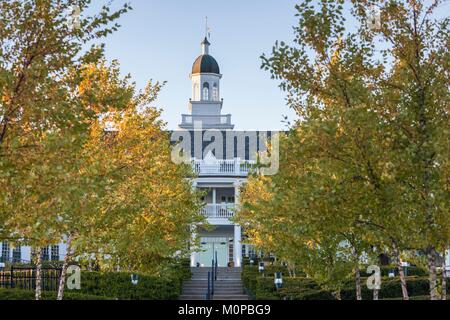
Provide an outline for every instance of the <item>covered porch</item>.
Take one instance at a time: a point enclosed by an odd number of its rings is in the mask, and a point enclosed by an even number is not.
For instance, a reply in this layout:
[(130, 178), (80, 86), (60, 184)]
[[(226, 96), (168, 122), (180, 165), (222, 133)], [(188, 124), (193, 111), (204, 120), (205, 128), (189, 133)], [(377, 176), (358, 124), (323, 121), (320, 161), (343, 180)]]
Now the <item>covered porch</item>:
[(210, 267), (215, 254), (217, 254), (218, 267), (240, 267), (242, 263), (242, 251), (241, 226), (237, 225), (219, 225), (210, 231), (202, 230), (197, 234), (193, 234), (193, 241), (198, 239), (200, 247), (198, 251), (191, 253), (191, 267)]

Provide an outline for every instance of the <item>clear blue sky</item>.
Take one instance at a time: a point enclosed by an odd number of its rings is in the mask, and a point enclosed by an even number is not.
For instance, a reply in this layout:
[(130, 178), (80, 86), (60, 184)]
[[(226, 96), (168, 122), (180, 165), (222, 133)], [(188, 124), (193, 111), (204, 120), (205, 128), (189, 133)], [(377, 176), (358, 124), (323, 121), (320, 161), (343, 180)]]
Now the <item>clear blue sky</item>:
[[(276, 81), (270, 79), (269, 73), (260, 69), (261, 61), (259, 57), (263, 53), (269, 53), (276, 40), (290, 41), (293, 37), (292, 27), (296, 22), (294, 5), (296, 0), (130, 0), (133, 10), (120, 19), (121, 29), (106, 39), (106, 51), (108, 59), (116, 59), (120, 61), (123, 74), (130, 73), (138, 87), (143, 87), (149, 78), (168, 82), (160, 95), (157, 106), (164, 109), (163, 118), (168, 124), (168, 129), (175, 129), (180, 122), (182, 113), (188, 113), (188, 100), (191, 96), (191, 84), (188, 77), (194, 60), (200, 53), (200, 44), (205, 32), (205, 16), (208, 16), (211, 29), (211, 44), (210, 52), (218, 61), (223, 77), (221, 81), (221, 95), (224, 100), (223, 113), (231, 113), (236, 130), (247, 129), (283, 129), (282, 115), (288, 115), (291, 120), (295, 114), (285, 105), (284, 94), (280, 90)], [(117, 7), (126, 1), (115, 0), (112, 7)], [(94, 0), (95, 7), (106, 1)]]

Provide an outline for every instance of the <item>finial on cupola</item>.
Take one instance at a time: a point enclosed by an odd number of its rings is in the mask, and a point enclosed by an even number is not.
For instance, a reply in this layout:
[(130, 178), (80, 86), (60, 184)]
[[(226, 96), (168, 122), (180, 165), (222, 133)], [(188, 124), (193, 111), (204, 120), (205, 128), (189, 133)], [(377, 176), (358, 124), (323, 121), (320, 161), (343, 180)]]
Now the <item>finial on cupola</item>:
[(211, 30), (208, 25), (208, 17), (205, 17), (205, 37), (201, 44), (202, 46), (202, 54), (209, 54), (209, 49), (210, 43), (208, 40), (209, 37), (210, 39), (210, 32)]

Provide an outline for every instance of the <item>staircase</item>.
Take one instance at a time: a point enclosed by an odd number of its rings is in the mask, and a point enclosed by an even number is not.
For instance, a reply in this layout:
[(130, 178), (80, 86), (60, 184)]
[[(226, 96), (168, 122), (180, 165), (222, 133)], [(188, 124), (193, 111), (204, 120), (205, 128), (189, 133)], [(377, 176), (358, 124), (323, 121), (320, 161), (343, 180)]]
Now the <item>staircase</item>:
[[(213, 300), (248, 300), (248, 296), (244, 292), (241, 280), (241, 268), (234, 268), (218, 267), (217, 279), (214, 284), (214, 293)], [(208, 270), (211, 271), (211, 268), (200, 268), (191, 268), (192, 278), (183, 284), (182, 295), (180, 296), (180, 300), (206, 300)]]

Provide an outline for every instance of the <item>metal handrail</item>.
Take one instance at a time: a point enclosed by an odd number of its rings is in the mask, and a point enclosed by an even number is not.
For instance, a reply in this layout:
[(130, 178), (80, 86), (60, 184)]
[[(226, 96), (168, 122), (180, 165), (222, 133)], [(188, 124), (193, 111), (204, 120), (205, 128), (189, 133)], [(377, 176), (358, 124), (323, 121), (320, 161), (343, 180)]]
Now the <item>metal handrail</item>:
[(208, 276), (207, 283), (208, 281), (207, 287), (206, 300), (211, 300), (212, 296), (214, 296), (214, 283), (217, 279), (218, 266), (217, 255), (217, 251), (215, 251), (213, 255), (213, 257), (211, 267), (211, 271), (208, 271)]

